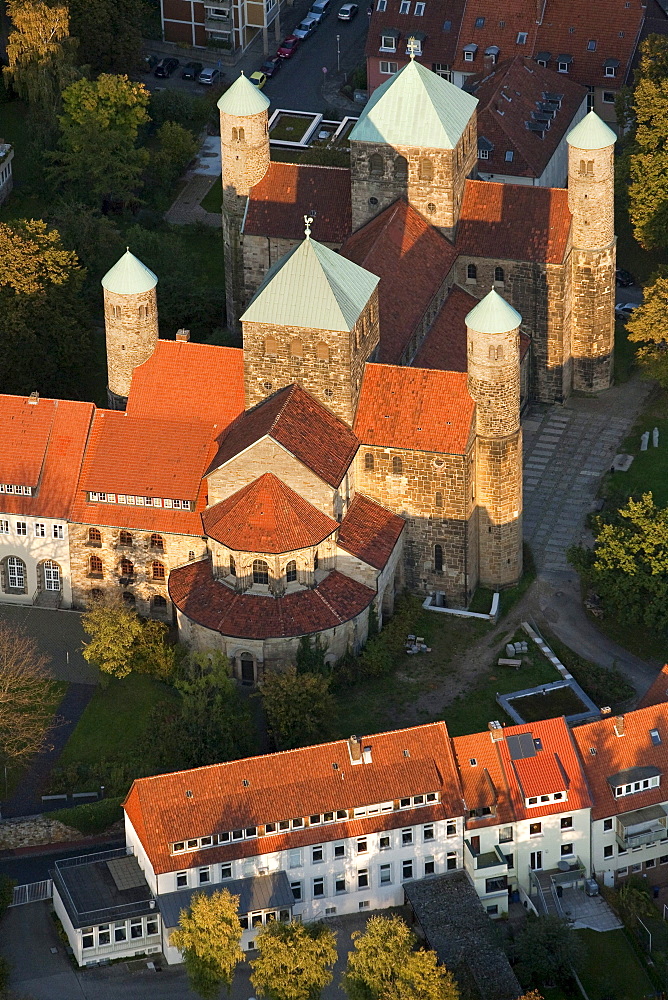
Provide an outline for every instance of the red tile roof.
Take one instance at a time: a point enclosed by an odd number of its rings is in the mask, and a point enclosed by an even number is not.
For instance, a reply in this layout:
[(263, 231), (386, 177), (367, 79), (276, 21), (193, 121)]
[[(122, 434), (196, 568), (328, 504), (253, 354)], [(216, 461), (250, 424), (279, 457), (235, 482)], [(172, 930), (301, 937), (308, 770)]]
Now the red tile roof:
[(159, 340), (151, 359), (134, 369), (126, 413), (134, 417), (143, 417), (171, 421), (182, 416), (190, 423), (217, 424), (219, 428), (227, 427), (244, 409), (244, 387), (243, 350), (179, 341)]
[[(371, 18), (366, 45), (366, 56), (386, 60), (390, 58), (398, 63), (399, 69), (409, 61), (405, 51), (407, 41), (413, 32), (420, 32), (427, 36), (423, 41), (423, 55), (417, 59), (431, 69), (432, 63), (442, 63), (451, 66), (454, 60), (458, 35), (458, 30), (466, 5), (466, 0), (448, 0), (447, 6), (442, 3), (435, 2), (427, 3), (422, 16), (415, 16), (412, 3), (408, 14), (399, 13), (401, 0), (387, 0), (385, 11), (378, 11), (378, 3), (374, 4), (374, 11)], [(382, 37), (386, 28), (395, 29), (401, 31), (401, 39), (397, 46), (398, 52), (389, 57), (387, 52), (381, 51)], [(388, 76), (381, 76), (379, 82), (386, 80)], [(449, 21), (450, 26), (446, 31), (445, 26)]]
[[(453, 745), (459, 768), (467, 810), (488, 806), (496, 806), (495, 815), (468, 821), (474, 827), (493, 825), (585, 808), (591, 804), (587, 784), (569, 728), (563, 717), (519, 726), (503, 727), (501, 741), (492, 741), (490, 731), (453, 738)], [(542, 749), (536, 751), (535, 757), (517, 761), (511, 760), (508, 744), (508, 736), (527, 734), (542, 742)], [(525, 806), (525, 798), (556, 792), (567, 791), (567, 799), (529, 807)]]
[(251, 189), (243, 230), (245, 234), (296, 240), (304, 240), (304, 215), (314, 215), (313, 235), (321, 243), (341, 244), (351, 230), (351, 186), (350, 169), (312, 165), (301, 165), (272, 161), (264, 178)]
[[(341, 249), (341, 254), (380, 277), (379, 287), (380, 334), (379, 362), (397, 365), (402, 361), (402, 355), (417, 326), (455, 261), (457, 253), (449, 242), (417, 212), (403, 200), (398, 200), (369, 223), (348, 238)], [(406, 291), (405, 278), (410, 273), (410, 295)]]
[(466, 374), (423, 369), (373, 364), (366, 364), (355, 424), (355, 431), (361, 443), (370, 445), (454, 454), (464, 454), (470, 438), (474, 415), (474, 404), (467, 390)]
[(354, 498), (340, 526), (338, 537), (339, 546), (377, 569), (383, 569), (393, 551), (406, 523), (403, 519), (362, 494), (357, 493)]
[(467, 340), (465, 318), (479, 301), (458, 286), (454, 286), (440, 310), (412, 363), (414, 367), (433, 369), (455, 372), (467, 372)]
[(335, 627), (359, 615), (375, 597), (375, 591), (335, 571), (329, 573), (317, 587), (292, 593), (280, 598), (253, 594), (240, 594), (212, 577), (211, 563), (202, 560), (171, 571), (169, 579), (169, 590), (172, 601), (190, 619), (225, 636), (253, 639), (279, 638), (306, 635)]
[(318, 544), (339, 528), (338, 522), (329, 517), (296, 493), (271, 473), (266, 473), (233, 495), (206, 510), (202, 516), (203, 527), (207, 535), (233, 550), (276, 554), (295, 550)]
[[(615, 729), (620, 727), (615, 715), (574, 728), (573, 735), (579, 749), (583, 767), (591, 790), (593, 800), (592, 819), (598, 819), (642, 808), (666, 801), (668, 796), (665, 785), (668, 780), (668, 706), (665, 702), (627, 713), (623, 717), (623, 736), (618, 736)], [(615, 798), (607, 778), (631, 768), (652, 765), (660, 771), (663, 784), (656, 788)], [(649, 732), (654, 729), (658, 730), (661, 742), (657, 746), (653, 743)]]
[[(478, 97), (477, 126), (478, 139), (484, 138), (493, 145), (486, 159), (478, 159), (478, 169), (487, 174), (540, 177), (566, 134), (573, 126), (574, 117), (587, 98), (587, 89), (566, 76), (541, 67), (533, 60), (519, 56), (499, 64), (492, 73), (482, 72), (466, 81), (466, 90)], [(562, 94), (561, 106), (542, 138), (540, 134), (527, 129), (526, 124), (539, 109), (536, 104), (543, 101), (545, 92)], [(506, 162), (506, 153), (510, 149), (514, 154), (511, 162)]]
[(668, 663), (662, 667), (655, 680), (651, 685), (639, 703), (638, 708), (645, 708), (664, 703), (668, 701)]
[[(306, 748), (136, 780), (123, 806), (141, 841), (156, 874), (196, 865), (236, 859), (387, 829), (461, 816), (461, 793), (448, 733), (443, 722), (361, 738), (364, 746), (371, 746), (372, 762), (352, 766), (346, 740)], [(356, 820), (345, 820), (252, 840), (246, 840), (192, 854), (171, 856), (170, 845), (183, 840), (294, 818), (356, 808), (431, 792), (440, 793), (440, 803)]]
[(26, 496), (4, 493), (0, 495), (0, 510), (4, 513), (34, 515), (58, 518), (68, 518), (76, 495), (76, 487), (88, 434), (95, 407), (91, 403), (62, 400), (40, 399), (34, 404), (24, 397), (0, 395), (0, 422), (3, 428), (0, 446), (0, 483), (37, 487), (36, 495)]
[(296, 458), (332, 487), (338, 487), (351, 463), (359, 443), (350, 428), (335, 416), (299, 385), (293, 384), (278, 391), (252, 409), (243, 413), (222, 437), (218, 451), (209, 468), (210, 472), (220, 467), (265, 436), (269, 436), (280, 444)]
[(456, 239), (457, 252), (472, 256), (521, 261), (559, 263), (563, 261), (567, 247), (571, 221), (567, 190), (471, 180), (467, 180)]

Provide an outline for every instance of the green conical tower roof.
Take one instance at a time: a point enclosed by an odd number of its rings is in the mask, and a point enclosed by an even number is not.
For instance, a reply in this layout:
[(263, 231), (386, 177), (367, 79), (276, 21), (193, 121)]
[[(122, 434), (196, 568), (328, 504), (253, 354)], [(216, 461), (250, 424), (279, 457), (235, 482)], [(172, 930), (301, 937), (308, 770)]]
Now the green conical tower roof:
[(522, 321), (522, 317), (505, 299), (493, 289), (467, 314), (465, 320), (467, 327), (477, 332), (490, 334), (495, 333), (504, 333), (518, 328)]
[(358, 265), (308, 237), (291, 250), (272, 267), (241, 318), (241, 322), (254, 322), (325, 330), (350, 331), (361, 314), (380, 279)]
[(614, 145), (617, 140), (617, 136), (594, 111), (590, 111), (567, 135), (567, 143), (574, 147), (585, 150), (591, 150), (602, 149)]
[(246, 117), (261, 113), (269, 107), (270, 102), (260, 89), (251, 83), (249, 79), (242, 73), (220, 98), (217, 103), (219, 110), (224, 113), (237, 117)]
[(350, 140), (438, 149), (453, 149), (461, 137), (478, 104), (477, 99), (437, 75), (415, 60), (412, 60), (395, 75), (375, 90), (350, 135)]
[(155, 287), (158, 277), (128, 250), (119, 260), (104, 276), (101, 280), (102, 286), (108, 291), (119, 294), (130, 295), (146, 292)]

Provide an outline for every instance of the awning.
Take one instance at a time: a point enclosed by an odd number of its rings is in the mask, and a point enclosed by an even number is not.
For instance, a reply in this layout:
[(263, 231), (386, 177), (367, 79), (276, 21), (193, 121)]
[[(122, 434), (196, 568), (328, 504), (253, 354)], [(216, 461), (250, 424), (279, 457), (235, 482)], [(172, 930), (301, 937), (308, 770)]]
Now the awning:
[(654, 805), (623, 814), (617, 817), (619, 823), (624, 829), (643, 824), (648, 824), (658, 820), (665, 820), (667, 814), (661, 805)]

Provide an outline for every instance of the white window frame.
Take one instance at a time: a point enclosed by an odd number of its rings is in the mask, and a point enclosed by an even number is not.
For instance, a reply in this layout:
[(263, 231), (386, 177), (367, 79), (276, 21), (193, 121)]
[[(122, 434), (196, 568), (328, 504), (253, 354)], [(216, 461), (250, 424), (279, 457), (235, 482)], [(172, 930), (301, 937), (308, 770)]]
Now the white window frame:
[(426, 4), (421, 0), (415, 3), (414, 12), (414, 16), (423, 16), (424, 14)]
[(15, 529), (17, 536), (23, 537), (27, 536), (27, 522), (23, 521), (17, 521), (15, 525)]
[(490, 159), (489, 158), (489, 151), (486, 149), (480, 149), (482, 148), (478, 149), (478, 155), (479, 159), (486, 160)]
[(379, 71), (381, 75), (395, 75), (398, 70), (398, 63), (393, 61), (381, 60), (379, 66)]
[(64, 537), (64, 529), (63, 525), (57, 524), (52, 525), (52, 537), (55, 539), (62, 540)]
[(392, 865), (388, 862), (379, 865), (379, 886), (390, 885), (392, 884)]
[(0, 534), (9, 534), (10, 530), (9, 521), (5, 519), (0, 519)]
[(376, 10), (379, 12), (383, 12), (386, 10), (387, 6), (387, 0), (377, 0)]
[(464, 53), (464, 61), (469, 62), (473, 62), (474, 60), (475, 53), (469, 50), (465, 50)]
[(567, 74), (569, 71), (569, 63), (565, 63), (562, 62), (558, 63), (558, 72), (561, 73)]
[(605, 66), (605, 77), (610, 78), (614, 78), (616, 75), (616, 67), (612, 66)]
[(400, 0), (400, 7), (399, 14), (410, 14), (410, 0)]
[(394, 36), (385, 35), (381, 35), (381, 42), (380, 51), (385, 52), (396, 52), (396, 40)]
[(528, 33), (521, 31), (517, 33), (516, 42), (517, 45), (526, 45), (528, 38)]

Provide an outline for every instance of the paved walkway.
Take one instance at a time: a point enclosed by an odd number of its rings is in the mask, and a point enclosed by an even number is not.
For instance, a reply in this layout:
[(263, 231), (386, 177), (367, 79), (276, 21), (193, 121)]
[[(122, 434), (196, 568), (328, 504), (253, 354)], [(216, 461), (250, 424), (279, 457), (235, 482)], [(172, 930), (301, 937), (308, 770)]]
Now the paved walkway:
[(561, 903), (565, 915), (572, 923), (573, 929), (590, 929), (601, 932), (611, 931), (623, 927), (622, 923), (600, 895), (592, 897), (587, 896), (582, 888), (566, 887), (563, 891)]
[(199, 205), (215, 182), (217, 175), (196, 173), (189, 176), (186, 184), (165, 214), (165, 220), (169, 223), (175, 225), (192, 225), (199, 222), (206, 225), (221, 226), (222, 224), (220, 215), (208, 212)]

